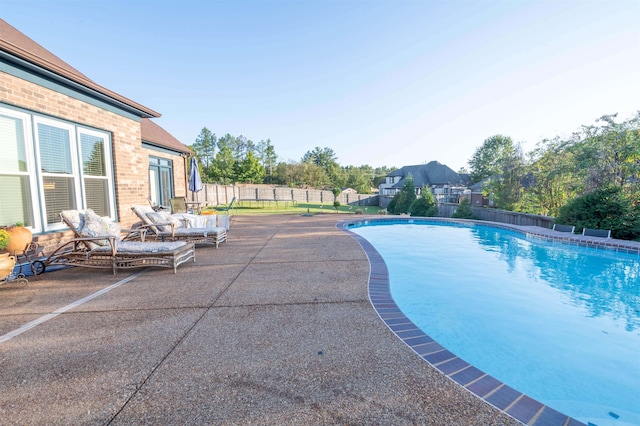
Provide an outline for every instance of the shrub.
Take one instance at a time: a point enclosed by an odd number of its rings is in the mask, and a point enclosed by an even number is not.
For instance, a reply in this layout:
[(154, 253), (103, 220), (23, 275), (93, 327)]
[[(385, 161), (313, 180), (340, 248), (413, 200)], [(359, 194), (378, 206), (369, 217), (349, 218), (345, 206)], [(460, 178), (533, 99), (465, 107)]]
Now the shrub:
[(5, 230), (4, 229), (0, 229), (0, 251), (4, 250), (4, 249), (9, 243), (11, 238), (9, 233)]
[(471, 207), (470, 199), (466, 198), (459, 203), (458, 207), (455, 212), (451, 217), (453, 218), (470, 219), (478, 219), (473, 213)]
[(333, 205), (336, 211), (338, 211), (339, 208), (341, 204), (338, 200), (334, 201)]
[(431, 192), (428, 188), (422, 187), (421, 197), (412, 202), (409, 208), (409, 213), (413, 216), (430, 217), (437, 216), (438, 210), (435, 200)]
[(611, 230), (614, 238), (633, 240), (640, 238), (640, 205), (634, 205), (629, 197), (625, 196), (621, 187), (606, 187), (576, 198), (560, 208), (556, 223), (571, 224), (575, 226), (577, 231), (583, 228), (604, 229)]
[(412, 177), (410, 175), (405, 178), (405, 182), (400, 192), (396, 193), (391, 201), (387, 207), (387, 211), (391, 214), (399, 214), (408, 213), (411, 205), (416, 199), (415, 190)]

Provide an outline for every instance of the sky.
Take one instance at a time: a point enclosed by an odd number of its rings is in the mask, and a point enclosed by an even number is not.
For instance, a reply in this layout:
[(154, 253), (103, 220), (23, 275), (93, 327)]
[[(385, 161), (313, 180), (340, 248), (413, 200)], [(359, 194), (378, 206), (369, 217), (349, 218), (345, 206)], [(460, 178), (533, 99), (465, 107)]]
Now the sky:
[(640, 0), (549, 0), (545, 1), (441, 0), (202, 0), (0, 0), (0, 17), (100, 85), (162, 114), (154, 121), (187, 146), (193, 144), (204, 126), (217, 135), (242, 135), (256, 143), (270, 138), (280, 161), (297, 161), (316, 147), (333, 149), (341, 166), (400, 167), (437, 161), (457, 170), (466, 167), (475, 150), (491, 135), (508, 135), (528, 153), (544, 138), (568, 137), (583, 125), (593, 125), (601, 115), (618, 113), (618, 121), (630, 119), (640, 108)]

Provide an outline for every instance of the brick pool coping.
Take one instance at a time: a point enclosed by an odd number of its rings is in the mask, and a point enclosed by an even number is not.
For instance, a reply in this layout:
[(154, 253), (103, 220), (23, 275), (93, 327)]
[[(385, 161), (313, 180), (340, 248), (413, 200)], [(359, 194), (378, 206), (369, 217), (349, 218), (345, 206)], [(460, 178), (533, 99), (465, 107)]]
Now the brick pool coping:
[(640, 256), (640, 243), (599, 237), (588, 237), (536, 227), (528, 227), (481, 221), (432, 218), (391, 217), (393, 218), (364, 218), (360, 220), (349, 220), (338, 223), (337, 227), (352, 236), (361, 246), (369, 259), (370, 271), (368, 288), (370, 301), (379, 316), (394, 333), (418, 355), (449, 378), (480, 398), (521, 422), (530, 426), (555, 425), (575, 426), (584, 424), (514, 389), (480, 370), (449, 351), (421, 330), (402, 313), (391, 296), (388, 270), (383, 258), (367, 240), (359, 235), (350, 231), (349, 228), (369, 225), (373, 223), (382, 224), (433, 223), (442, 222), (489, 226), (516, 231), (523, 234), (525, 238), (538, 239), (577, 246), (609, 250)]

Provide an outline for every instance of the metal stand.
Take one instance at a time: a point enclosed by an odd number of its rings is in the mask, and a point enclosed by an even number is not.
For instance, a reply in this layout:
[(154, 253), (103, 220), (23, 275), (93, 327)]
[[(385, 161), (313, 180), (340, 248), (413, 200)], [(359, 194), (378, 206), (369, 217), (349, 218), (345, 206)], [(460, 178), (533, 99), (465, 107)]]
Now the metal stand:
[(22, 275), (24, 277), (22, 270), (24, 263), (29, 263), (32, 272), (35, 277), (44, 272), (46, 267), (45, 264), (44, 248), (35, 242), (31, 242), (27, 249), (22, 251), (21, 253), (17, 252), (15, 253), (16, 261), (19, 265), (19, 270), (18, 275)]

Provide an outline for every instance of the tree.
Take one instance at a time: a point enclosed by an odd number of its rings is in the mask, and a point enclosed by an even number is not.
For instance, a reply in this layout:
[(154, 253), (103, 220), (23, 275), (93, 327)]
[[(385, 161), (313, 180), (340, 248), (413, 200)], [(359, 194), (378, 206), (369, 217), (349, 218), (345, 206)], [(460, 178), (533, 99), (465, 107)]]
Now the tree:
[(213, 162), (212, 166), (208, 175), (212, 181), (218, 182), (222, 184), (230, 184), (234, 182), (235, 178), (235, 173), (234, 169), (235, 161), (232, 154), (231, 148), (227, 146), (223, 146), (218, 152)]
[(525, 165), (520, 146), (518, 145), (502, 153), (498, 166), (499, 174), (493, 178), (487, 186), (487, 191), (491, 194), (496, 208), (513, 211), (521, 210), (521, 201), (523, 193), (523, 187), (522, 182), (525, 176)]
[(304, 162), (300, 165), (302, 173), (301, 174), (302, 178), (301, 185), (319, 188), (320, 187), (324, 187), (330, 184), (324, 169), (320, 166), (312, 162)]
[(394, 196), (387, 207), (387, 210), (392, 214), (405, 214), (409, 212), (409, 208), (416, 199), (416, 195), (415, 190), (413, 179), (411, 175), (409, 175), (405, 178), (405, 182), (401, 190), (397, 193)]
[(505, 159), (513, 155), (515, 147), (510, 137), (499, 135), (494, 135), (485, 140), (482, 146), (476, 149), (472, 157), (468, 162), (471, 169), (471, 177), (472, 181), (477, 183), (484, 179), (502, 172), (502, 165)]
[(301, 162), (315, 164), (323, 169), (325, 177), (323, 184), (318, 186), (342, 186), (341, 173), (341, 169), (337, 162), (337, 157), (334, 151), (330, 148), (325, 147), (325, 148), (316, 147), (313, 151), (308, 151), (302, 158)]
[(344, 183), (344, 187), (352, 188), (361, 194), (367, 194), (371, 193), (373, 169), (369, 166), (353, 167), (355, 166), (348, 166), (343, 168)]
[(277, 183), (285, 185), (291, 187), (298, 187), (302, 185), (302, 178), (301, 169), (299, 164), (293, 163), (280, 162), (276, 167), (274, 179)]
[(204, 174), (206, 175), (215, 157), (215, 151), (217, 139), (215, 134), (210, 131), (207, 127), (204, 127), (196, 138), (195, 143), (190, 147), (195, 153), (200, 163), (203, 167)]
[(583, 182), (575, 171), (575, 157), (572, 151), (567, 149), (569, 142), (556, 138), (552, 140), (542, 140), (530, 154), (531, 159), (529, 169), (531, 175), (530, 184), (525, 190), (523, 204), (525, 212), (554, 216), (558, 214), (559, 208), (582, 192), (584, 187)]
[(338, 198), (342, 191), (341, 188), (337, 187), (332, 188), (332, 192), (334, 196), (334, 200), (333, 205), (337, 212), (341, 204), (338, 200)]
[(326, 170), (329, 165), (333, 163), (336, 163), (337, 157), (335, 153), (331, 148), (326, 147), (324, 148), (316, 147), (312, 151), (308, 151), (302, 158), (302, 162), (312, 162)]
[(235, 162), (235, 174), (238, 182), (245, 183), (262, 183), (265, 171), (259, 161), (255, 157), (252, 151), (249, 151), (244, 158), (239, 162)]
[(265, 169), (267, 178), (266, 180), (270, 183), (274, 183), (272, 178), (274, 174), (274, 170), (277, 165), (277, 159), (278, 157), (272, 144), (270, 139), (265, 140), (261, 140), (256, 147), (256, 151), (263, 167)]
[(637, 182), (640, 178), (640, 111), (631, 119), (622, 123), (615, 123), (616, 114), (602, 116), (595, 122), (603, 122), (603, 126), (583, 126), (583, 137), (580, 143), (575, 144), (576, 158), (580, 168), (586, 175), (586, 190), (589, 191), (613, 185), (624, 187), (630, 182)]
[(411, 216), (430, 217), (437, 216), (438, 212), (438, 208), (433, 195), (428, 187), (423, 187), (421, 191), (421, 196), (413, 201), (409, 207), (409, 212)]
[(250, 151), (253, 151), (254, 147), (254, 143), (242, 135), (237, 137), (233, 137), (229, 140), (229, 144), (232, 152), (233, 158), (238, 162), (243, 160)]

